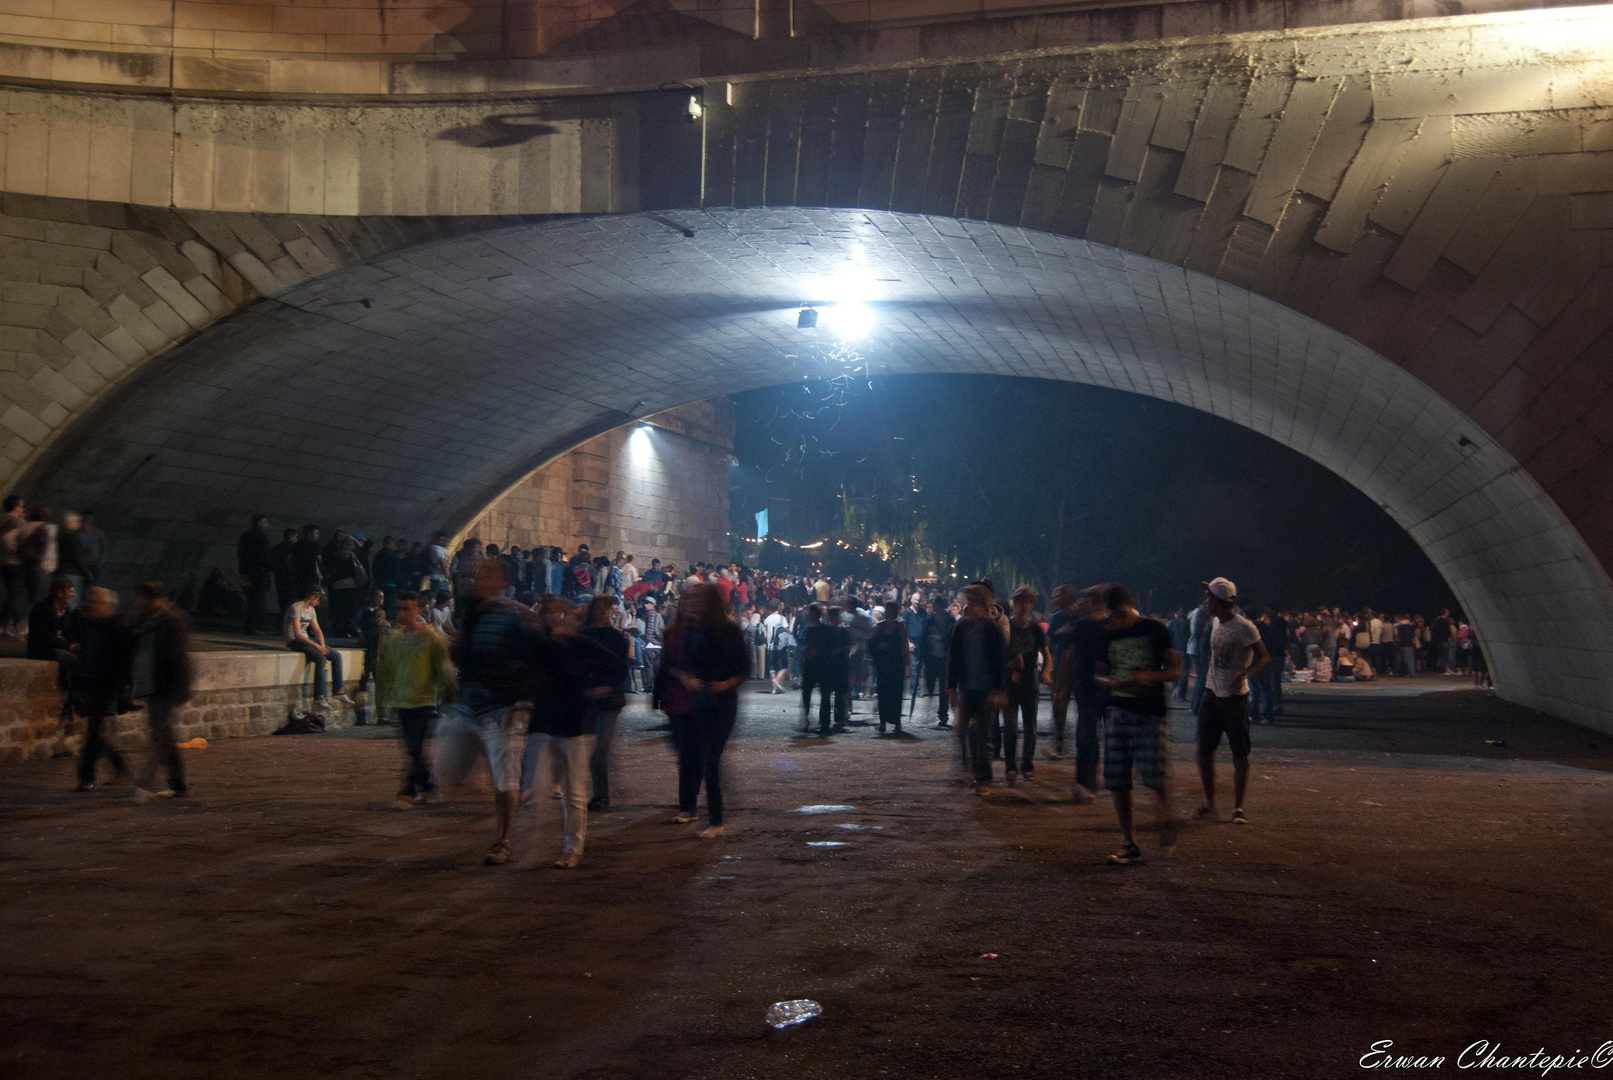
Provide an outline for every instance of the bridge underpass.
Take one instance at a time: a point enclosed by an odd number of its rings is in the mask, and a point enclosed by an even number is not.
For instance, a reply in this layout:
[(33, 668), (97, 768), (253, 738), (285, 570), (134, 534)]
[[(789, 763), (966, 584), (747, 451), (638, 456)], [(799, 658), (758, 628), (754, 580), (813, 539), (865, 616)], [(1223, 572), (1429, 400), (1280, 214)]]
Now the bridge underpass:
[[(118, 557), (161, 567), (178, 534), (220, 544), (231, 510), (320, 508), (347, 520), (430, 528), (466, 522), (523, 474), (589, 435), (661, 406), (797, 375), (767, 366), (800, 349), (782, 311), (803, 300), (808, 266), (782, 271), (758, 294), (731, 268), (712, 295), (659, 291), (656, 258), (748, 267), (752, 248), (803, 246), (776, 234), (821, 229), (832, 251), (849, 229), (889, 236), (882, 213), (818, 216), (796, 205), (927, 214), (935, 251), (965, 247), (910, 272), (913, 295), (887, 301), (889, 335), (867, 351), (890, 370), (1002, 370), (1112, 384), (1210, 409), (1309, 453), (1371, 494), (1412, 531), (1463, 598), (1488, 644), (1502, 692), (1529, 705), (1606, 728), (1613, 512), (1608, 497), (1610, 211), (1609, 20), (1595, 8), (1073, 47), (987, 59), (935, 53), (872, 70), (811, 74), (755, 66), (662, 92), (462, 100), (399, 84), (368, 99), (325, 100), (87, 91), (60, 80), (6, 88), (5, 244), (11, 372), (0, 378), (13, 484), (58, 499), (91, 498), (136, 538)], [(307, 424), (317, 447), (299, 468), (243, 485), (241, 470), (264, 472), (273, 429), (373, 385), (378, 364), (441, 372), (457, 408), (395, 381), (362, 429)], [(445, 448), (407, 481), (387, 471), (402, 425), (438, 405)], [(1083, 281), (1117, 274), (1139, 327), (1113, 342)], [(998, 284), (1025, 275), (1012, 251), (1033, 251), (1044, 286), (1078, 314), (1060, 321), (1036, 287)], [(280, 416), (230, 395), (271, 386), (305, 395)], [(425, 359), (372, 329), (381, 312), (434, 345)], [(695, 206), (773, 206), (761, 218), (710, 210), (687, 239), (681, 232)], [(1191, 299), (1208, 291), (1237, 313), (1206, 328)], [(579, 293), (613, 313), (577, 312), (581, 330), (556, 318)], [(531, 394), (518, 404), (487, 386), (509, 371)], [(1314, 356), (1371, 357), (1336, 380)], [(657, 368), (669, 333), (695, 368)], [(988, 300), (1002, 329), (982, 334), (968, 314)], [(677, 395), (645, 389), (655, 371), (680, 372)], [(549, 216), (612, 211), (647, 215), (542, 224)], [(1242, 324), (1284, 328), (1257, 350)], [(552, 258), (611, 281), (568, 281)], [(1048, 234), (1080, 239), (1049, 272), (1045, 252), (1069, 244)], [(698, 125), (681, 116), (690, 92), (706, 104)], [(740, 317), (729, 288), (763, 311)], [(719, 240), (739, 248), (691, 257)]]

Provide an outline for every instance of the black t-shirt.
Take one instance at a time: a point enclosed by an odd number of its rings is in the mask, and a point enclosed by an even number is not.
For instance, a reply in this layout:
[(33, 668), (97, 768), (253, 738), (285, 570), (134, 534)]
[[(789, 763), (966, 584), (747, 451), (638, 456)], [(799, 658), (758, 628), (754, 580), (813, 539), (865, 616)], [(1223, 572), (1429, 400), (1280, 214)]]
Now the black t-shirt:
[(1034, 680), (1038, 658), (1046, 640), (1046, 635), (1039, 623), (1032, 620), (1022, 627), (1010, 624), (1007, 658), (1010, 680), (1014, 685), (1023, 686)]
[[(1131, 626), (1124, 629), (1110, 629), (1107, 634), (1107, 660), (1110, 676), (1122, 680), (1137, 671), (1160, 671), (1167, 667), (1168, 652), (1173, 648), (1168, 628), (1156, 619), (1140, 618)], [(1164, 683), (1147, 683), (1135, 689), (1109, 691), (1109, 704), (1143, 715), (1164, 717), (1167, 711)]]
[(1065, 649), (1071, 644), (1071, 636), (1074, 626), (1078, 620), (1074, 613), (1060, 609), (1054, 611), (1049, 620), (1046, 632), (1055, 665), (1059, 662)]
[(1070, 691), (1080, 699), (1090, 701), (1102, 696), (1095, 683), (1094, 664), (1108, 660), (1109, 631), (1104, 624), (1088, 619), (1075, 619), (1070, 629), (1067, 647), (1073, 651), (1070, 660)]

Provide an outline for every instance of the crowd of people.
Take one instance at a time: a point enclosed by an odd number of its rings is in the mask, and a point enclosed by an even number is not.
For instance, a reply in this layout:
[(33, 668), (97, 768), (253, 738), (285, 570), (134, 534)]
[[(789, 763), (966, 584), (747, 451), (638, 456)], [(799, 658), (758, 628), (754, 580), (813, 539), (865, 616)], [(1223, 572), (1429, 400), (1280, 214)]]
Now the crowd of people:
[[(273, 545), (266, 518), (258, 517), (238, 543), (245, 630), (260, 634), (270, 596), (280, 601), (283, 641), (313, 669), (316, 708), (351, 706), (336, 638), (356, 638), (364, 657), (359, 718), (399, 724), (407, 758), (395, 806), (410, 810), (484, 760), (493, 780), (496, 832), (485, 862), (503, 864), (518, 811), (539, 793), (559, 799), (562, 822), (557, 868), (575, 867), (582, 858), (589, 815), (610, 808), (610, 745), (628, 694), (647, 694), (668, 720), (677, 757), (675, 824), (694, 824), (704, 790), (707, 839), (724, 834), (721, 757), (737, 720), (739, 688), (750, 678), (765, 679), (770, 694), (799, 693), (804, 736), (848, 733), (857, 700), (871, 700), (879, 734), (902, 735), (921, 698), (933, 702), (934, 728), (956, 731), (960, 764), (970, 791), (988, 795), (1000, 760), (1007, 785), (1036, 777), (1040, 701), (1049, 694), (1053, 736), (1044, 758), (1062, 760), (1073, 703), (1074, 801), (1091, 804), (1103, 788), (1111, 794), (1124, 842), (1111, 863), (1140, 860), (1130, 796), (1134, 782), (1156, 791), (1161, 847), (1169, 849), (1177, 833), (1166, 796), (1165, 716), (1173, 699), (1195, 713), (1203, 819), (1217, 818), (1214, 756), (1224, 739), (1233, 762), (1231, 823), (1244, 825), (1251, 723), (1281, 715), (1283, 682), (1323, 682), (1486, 669), (1472, 629), (1443, 610), (1432, 619), (1337, 611), (1241, 613), (1234, 583), (1222, 577), (1204, 583), (1201, 604), (1165, 618), (1145, 616), (1125, 586), (1056, 587), (1046, 615), (1029, 587), (1001, 599), (988, 579), (954, 590), (938, 583), (761, 573), (737, 564), (637, 567), (634, 556), (547, 547), (525, 552), (467, 539), (451, 554), (441, 534), (430, 545), (339, 532), (326, 544), (312, 524)], [(143, 585), (132, 618), (116, 619), (117, 595), (94, 583), (91, 565), (63, 560), (58, 557), (29, 613), (29, 656), (57, 661), (65, 703), (88, 719), (78, 786), (93, 789), (101, 757), (124, 779), (129, 766), (101, 734), (108, 716), (144, 700), (151, 729), (151, 752), (134, 788), (137, 800), (181, 796), (188, 790), (172, 719), (191, 691), (187, 620), (158, 582)], [(49, 510), (0, 532), (27, 568)], [(318, 618), (330, 604), (331, 640)], [(64, 523), (49, 540), (84, 530)]]

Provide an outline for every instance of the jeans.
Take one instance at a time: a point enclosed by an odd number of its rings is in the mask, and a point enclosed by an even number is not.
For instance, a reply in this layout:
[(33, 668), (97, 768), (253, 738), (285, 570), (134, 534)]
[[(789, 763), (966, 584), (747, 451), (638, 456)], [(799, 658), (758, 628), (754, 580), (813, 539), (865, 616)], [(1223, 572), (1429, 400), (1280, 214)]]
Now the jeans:
[(558, 782), (562, 788), (561, 810), (562, 850), (564, 854), (582, 855), (585, 839), (590, 795), (589, 766), (595, 743), (593, 734), (570, 737), (559, 737), (535, 731), (527, 737), (523, 766), (523, 789), (530, 789), (530, 780), (535, 771), (547, 783)]
[(1036, 730), (1040, 693), (1040, 685), (1033, 681), (1027, 686), (1010, 688), (1007, 706), (1003, 712), (1001, 729), (1003, 733), (1005, 769), (1015, 770), (1016, 753), (1019, 749), (1018, 726), (1023, 726), (1023, 751), (1019, 758), (1018, 772), (1026, 774), (1034, 772), (1034, 758), (1037, 736)]
[(959, 737), (963, 747), (963, 760), (965, 768), (977, 783), (989, 783), (992, 778), (992, 754), (991, 750), (993, 710), (990, 703), (988, 691), (959, 689), (958, 722)]
[(1051, 701), (1055, 754), (1063, 755), (1068, 712), (1071, 696), (1068, 680), (1055, 674), (1054, 683), (1051, 689)]
[(1450, 638), (1441, 645), (1443, 664), (1443, 671), (1449, 673), (1457, 670), (1456, 661), (1457, 648), (1455, 638)]
[(150, 731), (150, 747), (147, 759), (135, 783), (136, 787), (150, 791), (155, 790), (156, 777), (159, 769), (166, 767), (169, 788), (177, 793), (185, 793), (187, 786), (183, 762), (177, 746), (173, 726), (174, 701), (152, 695), (146, 701)]
[(927, 695), (934, 695), (938, 698), (937, 711), (938, 723), (943, 724), (949, 723), (949, 698), (945, 686), (946, 658), (937, 658), (931, 657), (924, 664), (925, 691)]
[(411, 797), (424, 793), (435, 786), (430, 769), (425, 758), (425, 741), (431, 722), (436, 718), (437, 712), (435, 706), (412, 708), (398, 708), (397, 715), (409, 760), (400, 796)]
[(608, 805), (609, 799), (608, 766), (609, 754), (613, 743), (620, 709), (592, 708), (593, 745), (589, 763), (593, 799)]
[(1412, 646), (1401, 646), (1399, 650), (1399, 662), (1397, 670), (1397, 674), (1403, 677), (1408, 677), (1416, 675), (1416, 649)]
[(85, 705), (87, 714), (85, 739), (78, 765), (78, 781), (83, 784), (91, 784), (95, 781), (98, 759), (104, 755), (119, 775), (125, 775), (129, 771), (126, 761), (120, 753), (106, 742), (102, 735), (102, 729), (108, 714), (113, 711), (116, 694), (102, 691), (92, 691), (86, 697)]
[(1099, 756), (1099, 721), (1104, 712), (1101, 702), (1096, 700), (1082, 700), (1077, 697), (1076, 752), (1076, 782), (1089, 791), (1097, 791)]
[(803, 676), (801, 691), (802, 697), (803, 729), (809, 724), (811, 696), (814, 688), (818, 690), (820, 699), (818, 731), (826, 734), (831, 728), (831, 698), (833, 698), (832, 709), (832, 720), (837, 723), (841, 721), (848, 704), (843, 680), (825, 674), (819, 670), (808, 669)]
[(327, 662), (329, 666), (330, 678), (334, 685), (334, 693), (340, 693), (344, 682), (342, 656), (337, 650), (331, 649), (328, 656), (320, 653), (315, 645), (298, 642), (288, 643), (288, 649), (303, 655), (314, 670), (314, 695), (316, 699), (324, 699), (331, 693), (327, 681)]
[(1261, 718), (1263, 722), (1270, 723), (1274, 718), (1274, 684), (1280, 685), (1280, 677), (1274, 662), (1249, 677), (1251, 708), (1253, 714)]
[(705, 786), (709, 825), (723, 825), (723, 800), (720, 772), (721, 756), (734, 725), (735, 715), (733, 709), (703, 708), (697, 703), (696, 711), (690, 714), (671, 716), (672, 735), (678, 758), (678, 797), (680, 813), (694, 815), (701, 785)]

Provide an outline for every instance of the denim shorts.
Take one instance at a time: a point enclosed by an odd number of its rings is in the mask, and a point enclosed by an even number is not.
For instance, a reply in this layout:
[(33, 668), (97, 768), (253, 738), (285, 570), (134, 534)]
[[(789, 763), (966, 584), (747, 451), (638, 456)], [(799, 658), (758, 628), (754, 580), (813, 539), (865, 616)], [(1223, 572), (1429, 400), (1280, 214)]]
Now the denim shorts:
[(1111, 790), (1130, 790), (1133, 785), (1133, 768), (1141, 785), (1158, 790), (1164, 788), (1167, 771), (1168, 752), (1166, 745), (1165, 718), (1145, 715), (1112, 705), (1105, 712), (1104, 739), (1104, 785)]

